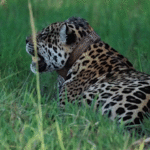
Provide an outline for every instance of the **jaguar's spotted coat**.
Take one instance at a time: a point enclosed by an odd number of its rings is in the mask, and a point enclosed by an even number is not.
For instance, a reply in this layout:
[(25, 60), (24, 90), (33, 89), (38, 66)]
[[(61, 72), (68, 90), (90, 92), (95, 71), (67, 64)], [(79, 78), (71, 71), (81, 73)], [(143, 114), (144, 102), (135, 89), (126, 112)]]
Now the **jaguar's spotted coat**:
[[(102, 113), (105, 114), (107, 113), (109, 117), (113, 120), (117, 118), (119, 122), (122, 120), (126, 123), (131, 120), (131, 124), (139, 124), (142, 120), (144, 114), (150, 112), (150, 76), (144, 73), (139, 72), (134, 69), (132, 65), (125, 57), (121, 55), (115, 50), (108, 45), (101, 41), (100, 39), (93, 30), (93, 29), (84, 19), (71, 17), (67, 21), (54, 23), (43, 29), (41, 32), (37, 33), (36, 39), (37, 41), (38, 62), (39, 66), (39, 72), (52, 71), (56, 70), (65, 80), (63, 84), (62, 88), (60, 92), (60, 102), (61, 106), (65, 106), (65, 90), (67, 90), (68, 101), (72, 102), (78, 101), (78, 104), (87, 102), (90, 106), (95, 96), (97, 100), (94, 107), (102, 106)], [(33, 44), (31, 36), (26, 39), (26, 49), (28, 53), (34, 56), (34, 51)], [(36, 73), (34, 60), (31, 65), (31, 70)], [(96, 35), (96, 40), (92, 36), (88, 36), (92, 33)], [(90, 39), (90, 42), (85, 44), (85, 39)], [(78, 45), (83, 45), (82, 48), (77, 48)], [(79, 55), (77, 57), (74, 52)]]

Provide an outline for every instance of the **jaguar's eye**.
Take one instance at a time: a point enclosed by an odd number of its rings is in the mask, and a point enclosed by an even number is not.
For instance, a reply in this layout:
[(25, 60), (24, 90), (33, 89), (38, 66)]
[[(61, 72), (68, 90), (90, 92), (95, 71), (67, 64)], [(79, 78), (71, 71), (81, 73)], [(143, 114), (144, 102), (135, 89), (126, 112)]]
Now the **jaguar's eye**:
[(47, 38), (47, 34), (40, 34), (39, 37), (40, 39), (45, 40)]
[(43, 35), (40, 37), (44, 38), (48, 36), (46, 34), (41, 34)]

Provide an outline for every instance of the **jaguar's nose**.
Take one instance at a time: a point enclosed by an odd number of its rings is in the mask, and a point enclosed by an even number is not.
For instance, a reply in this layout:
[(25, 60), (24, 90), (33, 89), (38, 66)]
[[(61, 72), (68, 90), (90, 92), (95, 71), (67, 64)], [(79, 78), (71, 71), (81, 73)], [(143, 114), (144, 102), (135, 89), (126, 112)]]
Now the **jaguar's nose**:
[(29, 41), (29, 37), (26, 37), (26, 45)]

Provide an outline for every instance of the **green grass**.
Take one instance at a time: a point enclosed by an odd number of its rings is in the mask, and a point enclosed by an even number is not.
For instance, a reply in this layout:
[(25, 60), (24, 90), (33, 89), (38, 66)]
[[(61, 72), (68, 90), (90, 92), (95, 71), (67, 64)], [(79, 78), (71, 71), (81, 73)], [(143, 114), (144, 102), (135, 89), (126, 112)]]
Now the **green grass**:
[[(30, 17), (28, 7), (28, 2), (24, 0), (8, 0), (6, 6), (0, 5), (0, 89), (0, 150), (11, 149), (11, 150), (32, 149), (42, 149), (41, 140), (41, 132), (43, 132), (45, 149), (56, 150), (58, 149), (73, 150), (79, 149), (84, 150), (92, 149), (105, 150), (115, 149), (125, 150), (137, 139), (141, 136), (130, 137), (129, 133), (125, 131), (123, 125), (117, 126), (115, 122), (111, 122), (106, 116), (102, 116), (100, 112), (95, 112), (92, 106), (90, 109), (84, 106), (78, 107), (77, 105), (67, 104), (65, 112), (63, 111), (57, 106), (58, 100), (53, 98), (57, 92), (56, 83), (57, 73), (46, 73), (40, 75), (41, 101), (43, 130), (40, 132), (39, 123), (39, 107), (36, 86), (36, 77), (30, 70), (29, 66), (31, 62), (31, 57), (25, 52), (25, 40), (28, 35), (32, 33), (30, 23)], [(124, 1), (112, 0), (98, 0), (94, 1), (90, 0), (78, 0), (74, 1), (66, 0), (32, 0), (31, 2), (33, 10), (33, 14), (37, 31), (54, 22), (66, 20), (68, 18), (72, 16), (84, 17), (101, 37), (101, 39), (110, 45), (128, 58), (133, 64), (136, 69), (150, 74), (150, 44), (149, 40), (150, 30), (150, 4), (149, 0), (142, 1), (140, 0), (128, 0)], [(146, 132), (146, 136), (150, 135), (150, 124), (149, 120), (145, 120), (142, 130)]]

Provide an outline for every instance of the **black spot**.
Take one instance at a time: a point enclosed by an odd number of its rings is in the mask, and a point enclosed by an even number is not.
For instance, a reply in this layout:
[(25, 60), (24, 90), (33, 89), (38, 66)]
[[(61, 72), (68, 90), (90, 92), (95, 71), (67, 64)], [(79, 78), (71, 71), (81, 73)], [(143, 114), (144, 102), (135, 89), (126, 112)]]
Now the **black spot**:
[(109, 47), (109, 45), (107, 44), (105, 44), (105, 49), (108, 49)]
[(149, 84), (146, 82), (137, 82), (140, 84)]
[(111, 88), (110, 91), (118, 91), (120, 89), (115, 88)]
[(86, 32), (84, 31), (82, 31), (83, 36), (86, 36)]
[(80, 27), (84, 27), (84, 25), (80, 23), (78, 24)]
[(49, 37), (48, 42), (51, 43), (51, 39)]
[(51, 57), (51, 52), (49, 50), (48, 52)]
[[(140, 85), (136, 84), (132, 84), (132, 85), (127, 86), (129, 87), (138, 87)], [(126, 83), (126, 85), (127, 85), (127, 84)]]
[(45, 47), (46, 53), (47, 51), (47, 47)]
[(113, 55), (115, 53), (108, 51), (110, 52), (105, 53), (108, 55)]
[(80, 59), (81, 60), (85, 58), (83, 55)]
[(91, 51), (89, 54), (89, 56), (93, 54), (94, 52), (95, 51)]
[(93, 64), (97, 63), (97, 61), (93, 60), (91, 64)]
[(89, 84), (93, 84), (97, 82), (99, 80), (96, 78), (92, 80), (89, 82)]
[(114, 96), (112, 99), (115, 101), (119, 101), (123, 100), (123, 96), (121, 95), (116, 95), (118, 96)]
[(106, 109), (110, 107), (110, 104), (107, 104), (104, 108)]
[(89, 62), (89, 60), (84, 60), (86, 61), (83, 61), (82, 65), (83, 63), (83, 66), (86, 66)]
[(95, 55), (92, 55), (91, 58), (95, 59), (98, 55), (99, 57), (99, 54)]
[(113, 76), (113, 73), (108, 73), (106, 76), (106, 78), (109, 78)]
[(57, 45), (57, 40), (55, 40), (55, 45)]
[(100, 64), (102, 65), (106, 65), (108, 63), (105, 61)]
[(63, 61), (62, 59), (61, 64), (64, 64), (64, 60)]
[(83, 37), (83, 35), (81, 31), (78, 31), (81, 37)]
[(57, 54), (61, 57), (62, 57), (61, 53)]
[(118, 62), (118, 60), (117, 59), (113, 59), (109, 61), (111, 62), (109, 63), (114, 64)]
[(50, 44), (47, 45), (49, 46), (47, 47), (52, 48), (52, 45)]
[(135, 88), (124, 88), (122, 92), (123, 93), (127, 94), (131, 93), (134, 89)]
[(65, 52), (64, 57), (67, 58), (67, 53), (66, 54)]
[(79, 25), (75, 24), (76, 29), (79, 30)]
[(112, 113), (111, 114), (111, 110), (109, 110), (108, 115), (108, 117), (110, 117)]
[(82, 91), (82, 88), (78, 88), (78, 95), (81, 95)]
[(107, 102), (102, 100), (97, 103), (97, 108), (99, 106), (103, 107), (102, 106)]
[(56, 63), (57, 61), (57, 57), (55, 55), (53, 58), (55, 61)]
[(124, 118), (123, 116), (123, 121), (124, 121), (128, 120), (132, 118), (132, 116), (125, 116)]
[(104, 52), (102, 51), (104, 50), (100, 49), (95, 50), (99, 53)]
[(130, 102), (138, 104), (142, 103), (141, 102), (141, 100), (134, 98), (136, 97), (131, 96), (127, 96), (127, 101)]
[(86, 100), (89, 105), (91, 105), (92, 101), (89, 99)]
[(100, 93), (104, 92), (104, 90), (100, 89), (98, 89), (99, 94)]
[(126, 115), (132, 115), (134, 113), (132, 112), (127, 112)]
[(99, 46), (102, 47), (103, 45), (103, 43), (99, 43)]
[(138, 112), (138, 116), (142, 121), (143, 119), (143, 113), (142, 112)]
[(83, 97), (85, 100), (86, 96), (86, 95), (84, 95)]
[(110, 105), (113, 106), (117, 103), (114, 102), (110, 102)]
[(103, 114), (105, 115), (109, 115), (107, 116), (110, 117), (112, 113), (111, 110), (105, 110)]
[(144, 112), (148, 112), (148, 108), (145, 106), (144, 105), (143, 110)]
[(101, 84), (101, 87), (105, 87), (105, 84)]
[(65, 102), (61, 102), (62, 105), (65, 105)]
[(133, 110), (138, 108), (138, 106), (136, 105), (131, 105), (126, 109), (131, 110)]
[(108, 86), (107, 85), (106, 90), (111, 90), (109, 89), (113, 86)]
[(57, 69), (58, 69), (57, 65), (56, 67), (55, 64), (52, 63), (52, 64), (56, 70)]
[(111, 48), (112, 51), (117, 52), (114, 48)]
[(102, 67), (99, 71), (99, 73), (100, 75), (104, 73), (105, 72)]
[(146, 95), (143, 93), (139, 91), (134, 92), (136, 93), (132, 93), (137, 97), (143, 99), (143, 100), (146, 99)]
[(95, 96), (94, 95), (94, 94), (89, 94), (89, 95), (93, 100)]
[(54, 28), (52, 28), (51, 31), (52, 35), (54, 32)]
[(56, 54), (57, 52), (57, 48), (53, 46), (53, 50), (54, 50)]
[(99, 47), (95, 44), (92, 46), (95, 48)]
[(124, 106), (127, 108), (133, 105), (129, 103), (126, 103)]
[(124, 58), (124, 56), (120, 54), (118, 54), (119, 59), (120, 58)]
[(99, 79), (95, 78), (88, 83), (90, 84), (95, 84), (98, 80)]
[(77, 95), (73, 94), (72, 93), (72, 97), (75, 97)]
[(124, 113), (125, 111), (125, 109), (120, 107), (116, 110), (116, 112), (119, 116), (120, 115)]
[(107, 55), (103, 54), (98, 57), (100, 59), (101, 59)]
[(90, 65), (89, 64), (88, 68), (92, 68), (94, 66)]
[(112, 65), (111, 67), (109, 64), (108, 69), (107, 71), (110, 72), (112, 71)]
[(96, 71), (99, 66), (97, 63), (93, 66)]
[(134, 121), (135, 124), (140, 124), (140, 119), (139, 118), (135, 118)]
[(139, 90), (140, 90), (147, 94), (150, 94), (150, 86), (145, 86), (147, 87), (139, 88)]
[(126, 61), (127, 65), (128, 65), (132, 67), (133, 65), (128, 61)]
[(68, 25), (69, 27), (74, 28), (72, 25)]
[(54, 44), (54, 40), (53, 39), (52, 44)]
[(103, 98), (108, 98), (112, 96), (112, 94), (108, 93), (104, 93), (100, 96)]
[(150, 99), (147, 104), (147, 107), (150, 108)]

